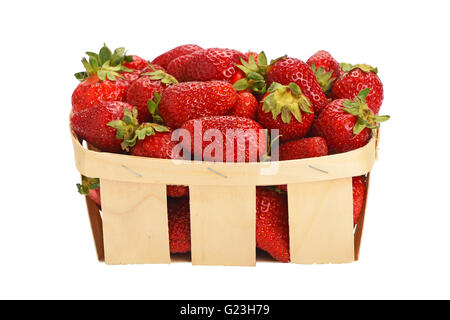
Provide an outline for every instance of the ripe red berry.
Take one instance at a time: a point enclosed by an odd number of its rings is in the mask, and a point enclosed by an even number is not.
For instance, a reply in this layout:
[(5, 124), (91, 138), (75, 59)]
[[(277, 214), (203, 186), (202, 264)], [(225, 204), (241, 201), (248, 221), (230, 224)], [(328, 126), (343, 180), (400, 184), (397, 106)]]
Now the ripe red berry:
[(326, 105), (328, 101), (317, 80), (312, 70), (307, 64), (300, 60), (293, 58), (287, 57), (275, 62), (268, 72), (266, 81), (269, 87), (274, 81), (283, 85), (287, 85), (293, 82), (298, 85), (303, 93), (311, 103), (315, 112), (318, 115)]
[(152, 64), (157, 64), (163, 67), (163, 68), (167, 68), (167, 67), (171, 61), (181, 56), (183, 56), (203, 49), (197, 45), (192, 44), (188, 44), (186, 45), (182, 45), (168, 51), (162, 54), (156, 58), (152, 61)]
[(352, 179), (353, 201), (353, 216), (354, 226), (358, 223), (360, 216), (362, 212), (362, 209), (364, 205), (366, 188), (365, 180), (365, 176), (361, 176), (357, 177), (353, 177)]
[(82, 110), (76, 113), (74, 113), (71, 119), (71, 126), (72, 128), (79, 138), (85, 140), (101, 151), (119, 153), (123, 151), (121, 146), (122, 140), (118, 139), (116, 129), (108, 125), (111, 121), (119, 120), (123, 118), (125, 109), (131, 111), (133, 106), (123, 102), (118, 102), (104, 101), (91, 108)]
[(258, 107), (258, 102), (254, 95), (249, 92), (245, 91), (238, 92), (238, 97), (237, 101), (235, 105), (228, 114), (229, 116), (243, 117), (251, 119), (256, 119), (256, 114)]
[(133, 61), (126, 61), (124, 62), (124, 66), (129, 69), (136, 70), (141, 70), (147, 67), (148, 65), (148, 61), (138, 56), (134, 55), (129, 59)]
[(185, 253), (191, 251), (190, 219), (190, 212), (189, 197), (185, 197), (177, 198), (170, 198), (167, 200), (168, 212), (169, 236), (170, 246), (170, 253)]
[(236, 50), (231, 49), (211, 48), (204, 50), (200, 50), (173, 60), (167, 67), (169, 73), (176, 77), (180, 81), (199, 81), (222, 80), (230, 82), (232, 78), (238, 69), (235, 65), (240, 63), (241, 58), (246, 58), (244, 54)]
[(294, 83), (290, 83), (287, 87), (274, 82), (268, 90), (268, 92), (260, 103), (257, 113), (257, 120), (265, 129), (279, 129), (280, 141), (286, 141), (301, 138), (305, 136), (312, 124), (314, 119), (314, 110), (310, 102), (305, 96), (299, 86)]
[(379, 123), (388, 120), (390, 116), (376, 116), (371, 109), (369, 109), (366, 103), (366, 99), (370, 89), (366, 88), (360, 92), (354, 101), (340, 99), (332, 101), (322, 112), (316, 120), (312, 128), (312, 134), (325, 138), (327, 142), (328, 148), (330, 154), (340, 153), (350, 151), (361, 147), (365, 145), (379, 126)]
[(310, 66), (314, 73), (318, 82), (322, 89), (325, 93), (329, 91), (338, 77), (340, 76), (341, 71), (339, 63), (335, 60), (329, 52), (322, 50), (317, 52), (312, 56), (308, 59), (306, 63)]
[(96, 75), (92, 75), (77, 86), (72, 95), (72, 102), (73, 112), (77, 112), (86, 109), (90, 108), (102, 101), (123, 101), (125, 100), (129, 84), (128, 82), (121, 79), (117, 79), (113, 81), (107, 80), (102, 81)]
[[(211, 161), (226, 162), (255, 162), (266, 152), (266, 138), (262, 127), (257, 122), (247, 118), (228, 116), (210, 116), (204, 118), (189, 120), (182, 127), (190, 134), (190, 140), (183, 138), (183, 145), (185, 150), (190, 150), (196, 159), (202, 159)], [(209, 132), (212, 135), (208, 136)]]
[(335, 83), (332, 90), (333, 97), (336, 99), (348, 99), (352, 100), (356, 98), (360, 91), (367, 88), (370, 88), (370, 92), (366, 99), (368, 107), (377, 115), (383, 102), (383, 86), (377, 74), (378, 70), (377, 69), (367, 65), (359, 65), (341, 64), (343, 74)]
[(101, 48), (99, 53), (86, 52), (90, 59), (83, 58), (82, 61), (86, 71), (76, 73), (75, 76), (81, 82), (72, 94), (72, 102), (73, 112), (77, 112), (84, 109), (90, 108), (102, 101), (125, 101), (129, 83), (121, 78), (124, 78), (121, 74), (133, 71), (124, 66), (125, 62), (132, 59), (131, 55), (126, 57), (124, 48), (119, 48), (112, 52), (106, 45)]
[(139, 113), (139, 122), (151, 121), (152, 118), (148, 109), (148, 100), (153, 100), (155, 96), (155, 93), (162, 94), (166, 88), (166, 85), (159, 80), (152, 80), (150, 76), (142, 76), (131, 84), (128, 90), (127, 97), (127, 103), (137, 108)]
[(169, 87), (165, 90), (163, 95), (159, 104), (159, 113), (165, 124), (174, 129), (181, 127), (186, 121), (206, 116), (219, 115), (224, 115), (228, 113), (230, 109), (234, 106), (238, 98), (238, 94), (231, 84), (223, 81), (212, 81), (208, 82), (188, 82), (176, 84)]
[(286, 160), (302, 159), (315, 157), (319, 157), (328, 155), (328, 151), (327, 144), (325, 139), (321, 137), (310, 137), (308, 138), (304, 138), (302, 139), (289, 141), (281, 144), (279, 148), (279, 160), (283, 161)]
[(257, 247), (267, 252), (275, 259), (284, 262), (289, 262), (290, 258), (289, 247), (289, 236), (288, 215), (287, 198), (286, 194), (281, 194), (275, 191), (262, 187), (256, 187), (256, 243)]

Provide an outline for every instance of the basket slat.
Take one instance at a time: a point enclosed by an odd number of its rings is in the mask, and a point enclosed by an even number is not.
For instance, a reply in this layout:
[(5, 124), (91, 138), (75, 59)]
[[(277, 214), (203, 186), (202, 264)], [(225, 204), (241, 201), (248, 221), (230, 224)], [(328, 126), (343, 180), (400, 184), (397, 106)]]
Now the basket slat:
[(145, 184), (113, 181), (101, 179), (101, 191), (105, 260), (106, 264), (123, 264), (170, 263), (170, 258), (166, 196), (166, 186), (161, 184)]
[(254, 266), (256, 263), (256, 192), (255, 186), (197, 186), (190, 186), (191, 238), (192, 264), (197, 265)]
[(326, 181), (310, 182), (295, 184), (288, 184), (289, 227), (290, 233), (290, 253), (292, 262), (300, 264), (327, 263), (348, 263), (354, 261), (353, 213), (352, 188), (352, 177)]

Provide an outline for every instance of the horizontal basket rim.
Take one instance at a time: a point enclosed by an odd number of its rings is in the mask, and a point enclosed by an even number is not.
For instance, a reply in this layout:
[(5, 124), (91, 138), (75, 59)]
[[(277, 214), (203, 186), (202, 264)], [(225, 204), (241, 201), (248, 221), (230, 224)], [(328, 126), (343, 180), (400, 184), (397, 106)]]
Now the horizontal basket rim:
[[(70, 130), (74, 149), (76, 166), (79, 172), (86, 176), (104, 179), (131, 182), (188, 185), (273, 185), (328, 180), (367, 174), (371, 170), (376, 159), (377, 138), (373, 137), (365, 146), (348, 152), (313, 158), (269, 162), (229, 163), (217, 163), (208, 161), (188, 160), (179, 160), (152, 158), (89, 150), (82, 145), (74, 132)], [(279, 168), (277, 172), (272, 175), (269, 171), (275, 167)]]

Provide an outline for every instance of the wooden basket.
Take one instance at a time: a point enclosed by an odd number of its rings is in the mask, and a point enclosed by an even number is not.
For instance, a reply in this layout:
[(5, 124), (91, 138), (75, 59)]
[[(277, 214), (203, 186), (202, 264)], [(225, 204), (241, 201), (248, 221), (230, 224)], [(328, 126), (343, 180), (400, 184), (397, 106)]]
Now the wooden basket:
[(256, 241), (255, 237), (256, 219), (256, 186), (288, 184), (288, 201), (291, 262), (299, 264), (326, 263), (349, 263), (358, 259), (364, 220), (365, 204), (355, 231), (353, 225), (352, 176), (368, 175), (376, 159), (376, 139), (372, 139), (366, 146), (350, 152), (316, 158), (264, 163), (218, 163), (178, 160), (156, 159), (92, 151), (83, 147), (77, 137), (72, 133), (76, 165), (80, 173), (87, 177), (100, 177), (102, 209), (101, 216), (98, 207), (86, 196), (88, 211), (99, 260), (111, 264), (151, 264), (171, 262), (169, 246), (166, 185), (188, 185), (190, 190), (191, 234), (191, 247), (192, 265), (211, 265), (254, 266), (256, 262)]

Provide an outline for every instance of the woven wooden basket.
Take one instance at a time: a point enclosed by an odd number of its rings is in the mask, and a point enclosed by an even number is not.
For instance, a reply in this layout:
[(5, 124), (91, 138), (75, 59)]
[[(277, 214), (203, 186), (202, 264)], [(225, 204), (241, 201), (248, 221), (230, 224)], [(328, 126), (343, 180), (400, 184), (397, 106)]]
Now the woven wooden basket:
[(83, 147), (79, 139), (71, 132), (76, 165), (80, 173), (87, 177), (100, 177), (102, 211), (86, 196), (88, 211), (99, 260), (111, 264), (145, 264), (170, 263), (166, 190), (166, 185), (188, 185), (190, 190), (191, 234), (191, 247), (192, 265), (207, 265), (254, 266), (256, 262), (256, 242), (255, 238), (256, 218), (256, 186), (288, 184), (288, 201), (291, 262), (299, 264), (328, 263), (349, 263), (358, 259), (364, 220), (365, 204), (356, 230), (353, 225), (352, 177), (369, 174), (376, 159), (377, 140), (373, 139), (364, 147), (350, 152), (316, 158), (264, 163), (218, 163), (178, 160), (155, 159), (93, 151)]

